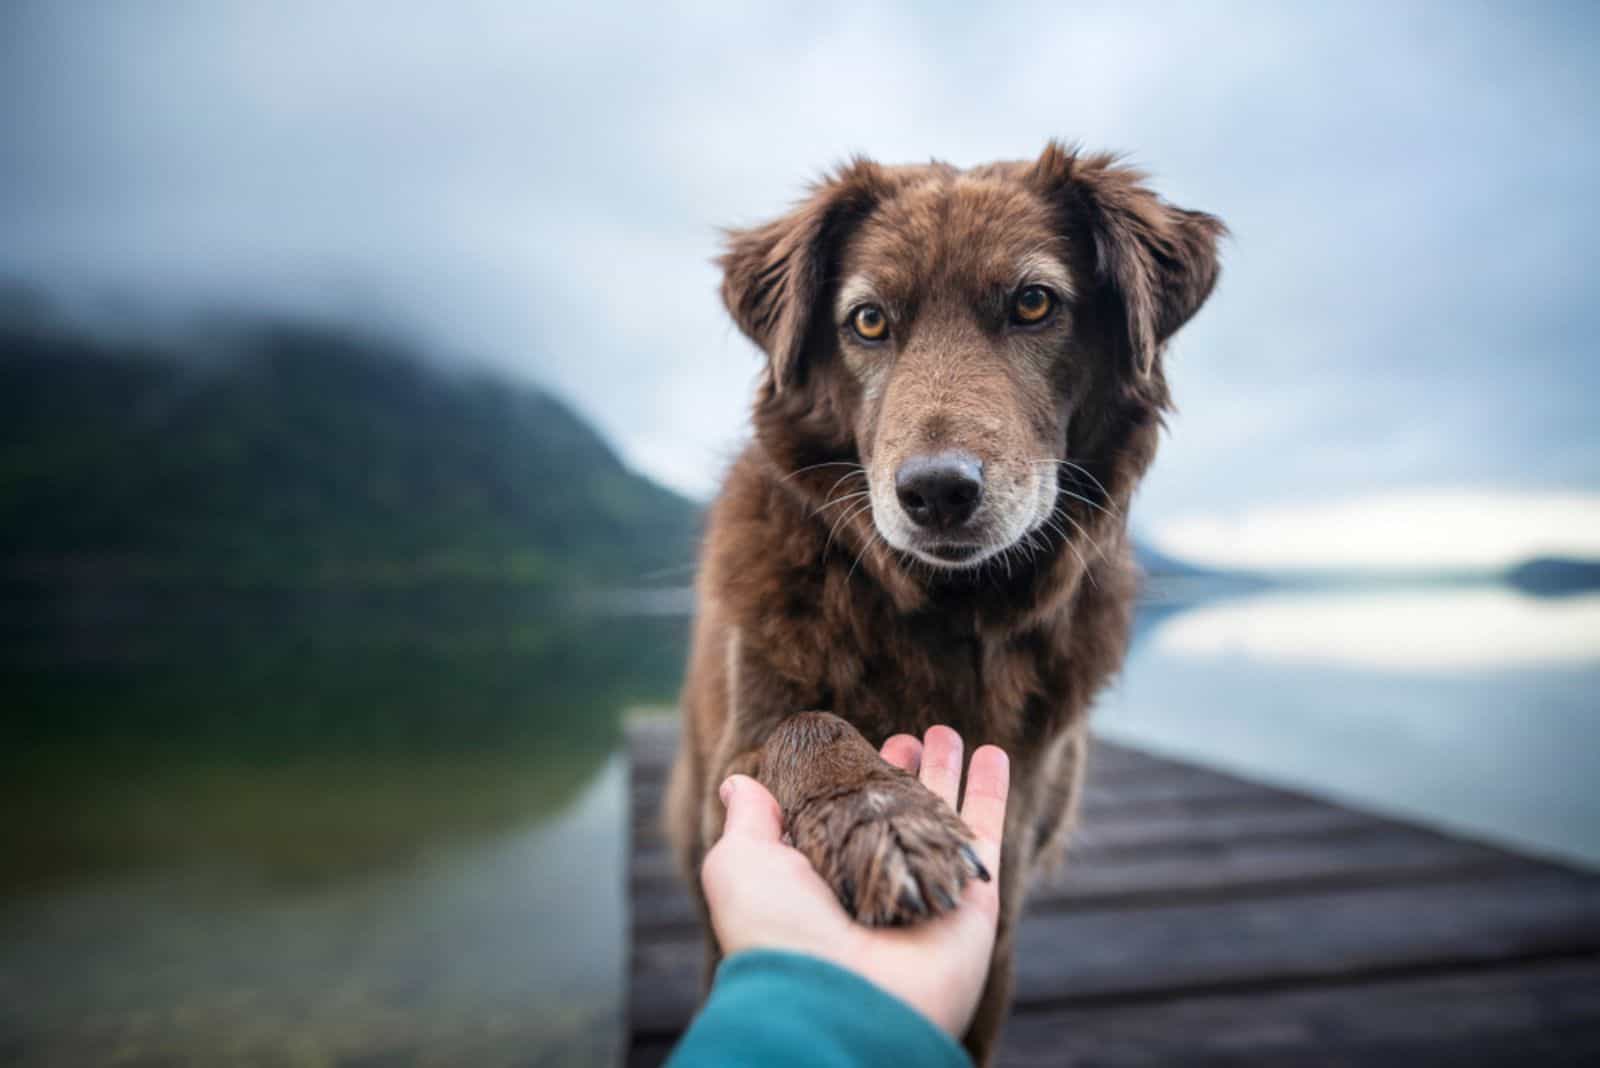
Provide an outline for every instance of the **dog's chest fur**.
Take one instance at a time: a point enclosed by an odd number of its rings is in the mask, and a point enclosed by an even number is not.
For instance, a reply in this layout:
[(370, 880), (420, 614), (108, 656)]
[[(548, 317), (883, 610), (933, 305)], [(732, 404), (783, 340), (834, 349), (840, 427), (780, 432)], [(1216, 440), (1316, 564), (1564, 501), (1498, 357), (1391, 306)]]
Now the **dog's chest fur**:
[(787, 494), (754, 457), (746, 456), (734, 467), (712, 522), (715, 529), (739, 531), (739, 537), (711, 539), (704, 577), (739, 636), (740, 655), (758, 667), (759, 682), (741, 679), (743, 685), (781, 685), (783, 707), (828, 709), (852, 723), (875, 745), (897, 732), (918, 734), (938, 723), (954, 727), (972, 746), (991, 742), (1021, 756), (1081, 717), (1108, 667), (1121, 657), (1082, 647), (1097, 636), (1125, 634), (1125, 606), (1120, 569), (1107, 561), (1096, 578), (1037, 617), (1018, 624), (1018, 595), (1002, 575), (987, 576), (976, 589), (926, 590), (910, 605), (858, 556), (859, 546), (829, 538), (830, 527), (808, 515), (807, 505)]

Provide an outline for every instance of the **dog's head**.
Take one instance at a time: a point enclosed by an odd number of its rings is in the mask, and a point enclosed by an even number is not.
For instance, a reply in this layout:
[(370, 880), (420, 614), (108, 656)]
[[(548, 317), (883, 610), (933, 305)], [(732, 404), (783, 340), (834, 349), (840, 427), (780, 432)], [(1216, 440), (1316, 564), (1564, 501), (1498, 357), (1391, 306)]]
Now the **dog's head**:
[(1115, 447), (1112, 412), (1158, 412), (1168, 404), (1161, 354), (1166, 340), (1197, 311), (1217, 280), (1218, 219), (1169, 206), (1142, 185), (1142, 176), (1104, 156), (1082, 157), (1052, 142), (1038, 160), (958, 170), (942, 164), (887, 168), (859, 158), (822, 183), (791, 213), (767, 225), (730, 234), (722, 293), (733, 318), (770, 358), (757, 407), (757, 429), (781, 463), (821, 473), (831, 485), (822, 508), (868, 510), (877, 533), (893, 548), (938, 569), (972, 568), (1055, 526), (1063, 498), (1100, 503), (1107, 492), (1093, 468)]

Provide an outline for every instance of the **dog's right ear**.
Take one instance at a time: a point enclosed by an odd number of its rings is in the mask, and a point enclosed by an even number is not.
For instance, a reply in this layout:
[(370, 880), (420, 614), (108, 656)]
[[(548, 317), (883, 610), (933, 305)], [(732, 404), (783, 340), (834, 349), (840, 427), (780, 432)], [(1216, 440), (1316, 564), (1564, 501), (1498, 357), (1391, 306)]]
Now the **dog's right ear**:
[(871, 211), (884, 192), (884, 173), (875, 163), (858, 157), (813, 187), (809, 196), (787, 215), (759, 227), (727, 231), (727, 250), (717, 261), (724, 272), (721, 294), (725, 305), (740, 329), (768, 355), (772, 384), (779, 391), (804, 381), (806, 354), (827, 322), (823, 299), (835, 273), (838, 250), (847, 232)]

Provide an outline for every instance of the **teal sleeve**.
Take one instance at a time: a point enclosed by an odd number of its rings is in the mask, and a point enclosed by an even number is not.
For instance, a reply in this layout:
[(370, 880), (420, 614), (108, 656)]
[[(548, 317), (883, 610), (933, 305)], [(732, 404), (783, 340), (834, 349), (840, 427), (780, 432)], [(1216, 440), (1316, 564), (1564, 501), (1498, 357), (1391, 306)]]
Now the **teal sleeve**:
[(749, 1065), (777, 1068), (863, 1068), (887, 1065), (971, 1068), (971, 1062), (960, 1046), (912, 1007), (854, 973), (812, 956), (772, 950), (749, 950), (726, 959), (719, 968), (709, 998), (668, 1061), (669, 1068), (721, 1068)]

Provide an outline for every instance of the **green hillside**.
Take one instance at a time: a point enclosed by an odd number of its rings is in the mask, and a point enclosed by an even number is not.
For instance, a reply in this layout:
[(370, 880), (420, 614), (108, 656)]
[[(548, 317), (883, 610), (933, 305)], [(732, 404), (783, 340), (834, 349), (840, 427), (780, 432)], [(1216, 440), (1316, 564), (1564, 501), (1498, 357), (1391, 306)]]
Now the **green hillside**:
[(685, 577), (699, 517), (695, 505), (627, 469), (601, 438), (568, 408), (548, 394), (475, 373), (440, 370), (395, 343), (340, 329), (282, 322), (233, 323), (161, 344), (107, 341), (38, 316), (12, 314), (0, 328), (0, 568), (9, 577), (76, 575), (190, 580), (245, 585), (403, 585), (441, 580), (513, 581), (543, 586), (624, 585), (664, 571)]

